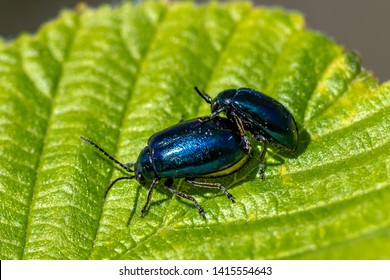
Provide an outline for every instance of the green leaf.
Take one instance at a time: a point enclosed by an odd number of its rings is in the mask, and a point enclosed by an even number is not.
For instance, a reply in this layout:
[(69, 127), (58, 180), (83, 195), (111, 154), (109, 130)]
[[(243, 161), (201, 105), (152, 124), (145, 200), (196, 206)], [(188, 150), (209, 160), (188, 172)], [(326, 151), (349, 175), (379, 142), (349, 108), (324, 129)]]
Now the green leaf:
[[(301, 15), (279, 9), (255, 7), (246, 3), (236, 3), (196, 5), (191, 3), (124, 4), (117, 7), (104, 6), (95, 10), (87, 8), (63, 12), (55, 21), (45, 24), (35, 36), (24, 35), (6, 44), (0, 42), (0, 259), (354, 259), (390, 258), (390, 192), (389, 181), (390, 82), (379, 85), (372, 73), (362, 70), (359, 57), (321, 34), (305, 29)], [(140, 219), (140, 211), (146, 199), (147, 189), (134, 180), (118, 182), (103, 201), (105, 190), (112, 180), (124, 174), (94, 148), (80, 140), (80, 135), (92, 139), (122, 162), (134, 162), (152, 134), (185, 119), (211, 114), (209, 108), (192, 89), (195, 85), (214, 96), (225, 88), (252, 87), (276, 98), (293, 113), (301, 131), (299, 156), (279, 160), (275, 154), (268, 153), (265, 180), (257, 178), (259, 148), (251, 162), (235, 174), (211, 180), (223, 183), (238, 201), (234, 205), (222, 194), (213, 190), (197, 189), (177, 179), (175, 187), (194, 196), (206, 211), (207, 219), (202, 219), (193, 205), (159, 188), (155, 191), (146, 217)]]

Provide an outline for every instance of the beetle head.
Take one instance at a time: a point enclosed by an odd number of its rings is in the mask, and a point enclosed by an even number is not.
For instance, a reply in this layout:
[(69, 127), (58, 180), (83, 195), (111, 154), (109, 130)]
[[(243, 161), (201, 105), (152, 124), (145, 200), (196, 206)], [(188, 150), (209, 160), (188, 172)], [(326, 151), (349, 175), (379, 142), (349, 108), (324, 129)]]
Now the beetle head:
[(138, 182), (142, 185), (147, 184), (145, 183), (152, 180), (155, 178), (155, 174), (151, 159), (151, 158), (148, 147), (145, 147), (141, 152), (134, 166), (135, 177)]
[(216, 98), (211, 101), (211, 110), (212, 112), (225, 111), (226, 114), (228, 110), (229, 112), (230, 110), (230, 105), (234, 96), (236, 93), (236, 89), (227, 89), (229, 90), (225, 90), (219, 93)]

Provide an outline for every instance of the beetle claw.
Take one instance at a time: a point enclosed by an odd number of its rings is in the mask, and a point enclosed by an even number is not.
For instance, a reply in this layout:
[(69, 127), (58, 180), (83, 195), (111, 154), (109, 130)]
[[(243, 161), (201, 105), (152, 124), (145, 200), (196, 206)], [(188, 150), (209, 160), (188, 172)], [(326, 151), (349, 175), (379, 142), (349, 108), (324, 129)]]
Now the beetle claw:
[(232, 196), (229, 192), (227, 196), (232, 203), (235, 203), (235, 198), (234, 200), (233, 194)]
[(140, 214), (141, 218), (145, 218), (144, 217), (146, 213), (146, 207), (143, 207), (141, 211), (141, 216)]
[(264, 180), (264, 172), (265, 174), (264, 169), (264, 164), (262, 160), (260, 163), (260, 167), (259, 171), (260, 179), (263, 180)]

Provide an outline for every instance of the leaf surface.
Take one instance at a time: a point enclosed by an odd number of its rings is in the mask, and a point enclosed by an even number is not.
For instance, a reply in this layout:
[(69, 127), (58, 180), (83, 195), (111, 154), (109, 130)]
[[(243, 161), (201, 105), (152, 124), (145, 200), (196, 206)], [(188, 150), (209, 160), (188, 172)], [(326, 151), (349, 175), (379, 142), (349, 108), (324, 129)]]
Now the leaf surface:
[[(390, 257), (390, 194), (389, 179), (390, 83), (379, 84), (371, 72), (362, 70), (360, 59), (354, 52), (347, 51), (322, 34), (305, 29), (302, 15), (274, 8), (262, 8), (240, 3), (196, 5), (191, 3), (147, 3), (64, 11), (58, 18), (42, 27), (36, 35), (23, 35), (12, 42), (0, 42), (0, 259), (374, 259)], [(290, 110), (299, 125), (301, 137), (299, 156), (279, 160), (273, 152), (267, 154), (265, 181), (256, 177), (260, 146), (256, 148), (255, 156), (244, 168), (229, 176), (212, 180), (226, 186), (238, 202), (233, 204), (222, 194), (214, 190), (194, 188), (180, 180), (175, 180), (175, 188), (194, 196), (206, 211), (207, 219), (203, 219), (192, 204), (170, 194), (160, 185), (154, 193), (146, 217), (140, 218), (140, 211), (146, 199), (148, 186), (140, 186), (135, 180), (118, 182), (110, 191), (105, 202), (103, 197), (107, 187), (116, 177), (127, 176), (95, 149), (79, 139), (81, 135), (92, 139), (122, 162), (134, 162), (151, 135), (180, 121), (210, 114), (210, 109), (192, 89), (195, 85), (214, 96), (226, 88), (251, 87), (276, 98)]]

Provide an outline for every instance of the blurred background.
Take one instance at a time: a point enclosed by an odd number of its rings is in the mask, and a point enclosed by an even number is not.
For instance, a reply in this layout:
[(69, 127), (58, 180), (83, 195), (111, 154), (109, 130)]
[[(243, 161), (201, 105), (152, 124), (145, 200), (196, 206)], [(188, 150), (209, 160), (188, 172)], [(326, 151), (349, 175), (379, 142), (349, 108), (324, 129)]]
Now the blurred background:
[[(326, 34), (348, 49), (352, 49), (360, 53), (363, 59), (363, 66), (367, 69), (373, 69), (381, 82), (390, 80), (390, 9), (390, 0), (294, 0), (259, 0), (254, 2), (259, 5), (281, 6), (285, 8), (299, 11), (304, 14), (308, 28), (320, 31)], [(22, 32), (35, 32), (41, 24), (50, 19), (55, 18), (62, 8), (73, 8), (79, 2), (84, 2), (91, 6), (97, 6), (103, 3), (116, 5), (123, 1), (117, 0), (105, 1), (101, 0), (85, 1), (61, 0), (0, 0), (0, 36), (9, 41)]]

